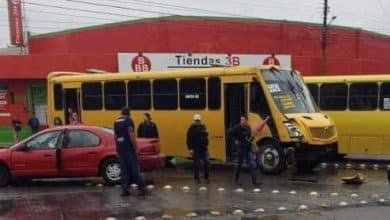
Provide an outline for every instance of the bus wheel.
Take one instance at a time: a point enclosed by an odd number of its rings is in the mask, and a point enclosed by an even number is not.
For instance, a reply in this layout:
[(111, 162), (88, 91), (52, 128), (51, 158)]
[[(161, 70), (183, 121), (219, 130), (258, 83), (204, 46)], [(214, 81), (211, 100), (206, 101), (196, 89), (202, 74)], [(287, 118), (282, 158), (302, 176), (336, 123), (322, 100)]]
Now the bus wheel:
[(260, 146), (260, 156), (259, 160), (261, 168), (262, 173), (267, 174), (279, 174), (284, 171), (287, 167), (286, 158), (286, 156), (283, 149), (277, 142), (273, 141), (264, 141)]

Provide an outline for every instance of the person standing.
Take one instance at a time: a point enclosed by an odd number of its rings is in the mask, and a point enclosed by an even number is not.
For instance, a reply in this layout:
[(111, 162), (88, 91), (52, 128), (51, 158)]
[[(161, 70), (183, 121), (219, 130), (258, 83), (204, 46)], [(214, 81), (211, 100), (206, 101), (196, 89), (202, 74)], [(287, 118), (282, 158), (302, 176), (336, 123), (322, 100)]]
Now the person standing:
[(208, 138), (208, 133), (206, 127), (201, 122), (201, 117), (198, 113), (193, 116), (194, 121), (187, 131), (187, 145), (190, 155), (193, 157), (194, 163), (193, 169), (194, 173), (194, 178), (197, 184), (201, 183), (199, 174), (200, 172), (200, 162), (203, 161), (204, 167), (204, 178), (207, 185), (209, 182), (209, 169), (208, 146), (209, 143)]
[(33, 134), (37, 133), (39, 129), (40, 123), (38, 119), (35, 115), (36, 114), (32, 114), (32, 115), (29, 120), (28, 124), (30, 127), (32, 131), (32, 135)]
[(12, 121), (13, 132), (14, 136), (14, 141), (17, 142), (19, 141), (20, 137), (20, 133), (22, 128), (22, 124), (19, 118), (14, 118)]
[(130, 112), (128, 107), (123, 107), (121, 112), (121, 116), (115, 120), (114, 125), (114, 133), (116, 144), (121, 170), (121, 181), (122, 191), (121, 196), (129, 196), (130, 194), (129, 187), (130, 179), (137, 183), (140, 191), (140, 195), (146, 195), (146, 186), (144, 181), (140, 173), (137, 156), (138, 148), (134, 132), (134, 124), (130, 116)]
[(159, 138), (159, 135), (157, 127), (155, 123), (151, 121), (151, 117), (149, 113), (144, 113), (144, 121), (139, 124), (137, 131), (137, 137), (150, 138)]
[(235, 185), (242, 185), (239, 181), (239, 177), (242, 164), (244, 159), (248, 165), (250, 169), (251, 176), (253, 185), (260, 185), (256, 181), (256, 175), (255, 171), (256, 163), (254, 156), (252, 152), (252, 140), (251, 129), (247, 121), (247, 116), (240, 116), (240, 123), (229, 129), (228, 134), (232, 139), (234, 143), (237, 148), (237, 153), (238, 157), (235, 172)]

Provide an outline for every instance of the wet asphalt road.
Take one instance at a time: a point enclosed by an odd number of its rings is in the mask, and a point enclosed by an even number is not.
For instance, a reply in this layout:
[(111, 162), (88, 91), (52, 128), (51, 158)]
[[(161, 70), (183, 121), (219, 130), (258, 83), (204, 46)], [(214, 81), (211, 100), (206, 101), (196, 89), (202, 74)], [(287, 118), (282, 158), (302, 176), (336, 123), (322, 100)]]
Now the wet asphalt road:
[[(233, 173), (231, 169), (221, 168), (212, 168), (212, 181), (209, 185), (197, 185), (193, 183), (191, 170), (185, 169), (164, 169), (150, 174), (155, 187), (149, 195), (145, 197), (134, 196), (123, 198), (119, 196), (120, 187), (99, 186), (100, 179), (76, 180), (41, 180), (0, 189), (0, 219), (134, 219), (142, 215), (147, 219), (161, 219), (163, 215), (169, 216), (173, 219), (188, 219), (187, 215), (192, 212), (197, 215), (196, 219), (345, 219), (390, 219), (390, 186), (388, 182), (386, 169), (375, 170), (371, 169), (354, 169), (336, 168), (332, 165), (325, 168), (319, 168), (314, 174), (306, 175), (295, 175), (293, 167), (280, 176), (260, 176), (261, 181), (260, 192), (254, 192), (247, 173), (242, 174), (243, 192), (236, 192), (237, 187), (232, 183)], [(352, 175), (357, 172), (362, 172), (369, 181), (362, 185), (346, 185), (341, 183), (340, 177)], [(162, 189), (167, 184), (172, 186), (171, 190)], [(189, 187), (188, 193), (183, 191), (184, 185)], [(198, 190), (203, 186), (208, 190)], [(219, 192), (218, 188), (225, 188)], [(238, 208), (243, 213), (238, 213)]]

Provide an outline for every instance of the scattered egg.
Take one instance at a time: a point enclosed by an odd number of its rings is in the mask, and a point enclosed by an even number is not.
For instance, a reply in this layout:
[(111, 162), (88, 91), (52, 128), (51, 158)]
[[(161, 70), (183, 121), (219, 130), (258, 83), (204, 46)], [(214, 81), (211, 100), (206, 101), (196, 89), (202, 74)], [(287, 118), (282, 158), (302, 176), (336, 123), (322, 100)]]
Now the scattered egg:
[(364, 200), (363, 200), (359, 202), (361, 203), (359, 204), (364, 204), (362, 205), (367, 204), (368, 204), (368, 202)]
[(103, 184), (100, 183), (100, 184), (95, 185), (98, 187), (103, 187)]
[(294, 195), (297, 194), (296, 191), (293, 190), (288, 193)]
[(134, 219), (136, 220), (146, 220), (146, 217), (142, 216), (139, 216)]
[(187, 214), (186, 217), (193, 218), (197, 217), (198, 215), (198, 214), (194, 212), (191, 212)]
[(258, 213), (260, 212), (264, 212), (266, 211), (262, 208), (258, 208), (254, 211)]
[(385, 201), (386, 200), (382, 198), (378, 200), (380, 203), (384, 203)]
[(346, 166), (346, 168), (351, 168), (353, 166), (349, 163), (347, 163)]
[(336, 162), (334, 165), (335, 168), (338, 168), (339, 166), (338, 162), (337, 164)]
[(254, 194), (255, 193), (258, 193), (262, 191), (260, 190), (262, 189), (257, 188), (253, 189)]
[(171, 190), (172, 188), (172, 186), (170, 185), (166, 185), (162, 188), (165, 190)]
[(321, 165), (319, 165), (323, 168), (326, 168), (327, 167), (327, 163), (321, 163)]
[(218, 211), (211, 211), (210, 214), (214, 216), (218, 216), (222, 214)]
[(131, 184), (131, 188), (135, 189), (139, 187), (138, 186), (137, 184)]
[(320, 207), (321, 206), (323, 208), (329, 208), (330, 206), (326, 203), (321, 203)]
[(244, 215), (244, 214), (243, 210), (239, 209), (237, 209), (233, 211), (233, 215), (235, 215), (238, 216), (236, 215), (240, 216)]
[(340, 193), (334, 192), (330, 194), (332, 197), (336, 197), (340, 195), (338, 194)]
[(312, 191), (311, 193), (310, 191), (310, 196), (318, 196), (318, 193), (314, 191)]
[(240, 188), (238, 188), (234, 190), (236, 191), (234, 192), (240, 193), (244, 192), (244, 189)]
[(354, 198), (359, 197), (359, 195), (355, 193), (352, 193), (350, 196)]
[(367, 168), (366, 167), (366, 165), (364, 164), (360, 164), (360, 168), (363, 169)]
[(379, 165), (378, 164), (374, 164), (373, 167), (374, 170), (378, 170), (379, 169)]
[(278, 190), (273, 190), (272, 193), (275, 194), (279, 194), (281, 192)]
[(118, 220), (114, 217), (106, 217), (105, 220)]
[(207, 187), (201, 187), (200, 186), (199, 191), (207, 191), (208, 190)]
[(287, 210), (287, 208), (282, 206), (278, 208), (279, 211), (283, 211)]
[(183, 191), (188, 192), (190, 189), (191, 188), (187, 186), (183, 186), (182, 189)]
[(154, 185), (148, 185), (146, 188), (149, 190), (153, 190), (155, 188)]
[(169, 215), (165, 214), (160, 217), (164, 220), (173, 219), (173, 217)]
[(220, 192), (226, 191), (225, 190), (225, 189), (221, 187), (220, 186), (217, 190)]
[(300, 210), (307, 210), (308, 208), (308, 206), (303, 204), (299, 206), (298, 209), (298, 210), (302, 211)]
[(344, 201), (340, 202), (339, 205), (340, 207), (344, 207), (348, 205), (348, 203)]

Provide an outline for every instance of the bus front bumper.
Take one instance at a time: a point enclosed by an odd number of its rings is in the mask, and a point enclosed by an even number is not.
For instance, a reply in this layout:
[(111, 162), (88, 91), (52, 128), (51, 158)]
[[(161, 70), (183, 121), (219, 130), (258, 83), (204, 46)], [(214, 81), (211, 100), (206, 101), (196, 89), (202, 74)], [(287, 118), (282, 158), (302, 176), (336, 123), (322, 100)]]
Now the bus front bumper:
[(324, 145), (317, 145), (301, 144), (297, 144), (295, 148), (295, 158), (313, 160), (320, 160), (322, 161), (334, 158), (337, 155), (338, 151), (337, 143), (335, 141), (335, 143)]

